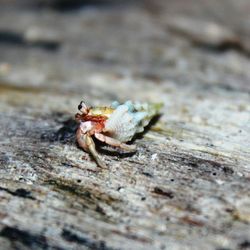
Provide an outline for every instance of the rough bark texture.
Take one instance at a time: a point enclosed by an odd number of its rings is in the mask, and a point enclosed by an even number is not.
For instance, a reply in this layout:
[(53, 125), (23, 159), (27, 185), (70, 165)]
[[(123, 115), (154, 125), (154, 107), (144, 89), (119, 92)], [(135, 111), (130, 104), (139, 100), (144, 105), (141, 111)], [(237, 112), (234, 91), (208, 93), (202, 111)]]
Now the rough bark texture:
[[(1, 1), (0, 2), (0, 137), (0, 249), (215, 249), (250, 249), (250, 75), (250, 4), (248, 0), (206, 0), (130, 1), (125, 4), (121, 1)], [(109, 166), (108, 170), (99, 169), (88, 154), (76, 147), (74, 135), (76, 125), (73, 118), (81, 99), (92, 105), (107, 105), (114, 100), (162, 101), (165, 105), (160, 118), (152, 124), (148, 131), (134, 141), (138, 148), (136, 154), (124, 155), (99, 148), (101, 156)]]

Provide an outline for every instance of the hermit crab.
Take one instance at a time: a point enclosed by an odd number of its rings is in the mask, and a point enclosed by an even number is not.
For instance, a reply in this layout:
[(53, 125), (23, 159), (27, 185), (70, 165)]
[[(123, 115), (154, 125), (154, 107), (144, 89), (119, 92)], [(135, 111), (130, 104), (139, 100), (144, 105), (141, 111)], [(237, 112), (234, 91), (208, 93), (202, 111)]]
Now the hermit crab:
[(153, 117), (159, 114), (162, 104), (160, 103), (143, 103), (127, 101), (123, 105), (117, 102), (113, 102), (110, 107), (88, 107), (82, 100), (78, 106), (79, 113), (75, 115), (76, 120), (79, 124), (76, 134), (76, 139), (78, 144), (82, 149), (91, 154), (99, 166), (103, 168), (107, 168), (105, 163), (100, 158), (96, 150), (94, 140), (92, 139), (93, 135), (96, 139), (114, 147), (117, 147), (128, 152), (136, 151), (136, 146), (127, 144), (125, 143), (131, 141), (135, 134), (143, 132), (145, 126), (147, 126)]

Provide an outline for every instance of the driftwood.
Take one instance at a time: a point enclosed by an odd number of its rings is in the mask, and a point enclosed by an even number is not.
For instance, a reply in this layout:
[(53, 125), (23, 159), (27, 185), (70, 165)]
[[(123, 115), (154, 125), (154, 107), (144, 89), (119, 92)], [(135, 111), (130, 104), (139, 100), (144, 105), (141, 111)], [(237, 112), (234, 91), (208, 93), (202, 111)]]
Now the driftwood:
[[(83, 4), (81, 9), (71, 9), (68, 13), (63, 7), (71, 5), (66, 0), (62, 6), (59, 1), (22, 1), (2, 1), (0, 3), (0, 133), (0, 249), (250, 249), (250, 110), (249, 9), (249, 0), (167, 1), (130, 1), (126, 5), (119, 1), (97, 1), (91, 2), (78, 1), (74, 8)], [(113, 100), (124, 101), (129, 99), (143, 101), (160, 101), (164, 103), (161, 117), (154, 121), (144, 134), (138, 136), (134, 142), (139, 150), (134, 154), (119, 154), (100, 145), (98, 150), (110, 169), (99, 169), (90, 156), (76, 147), (74, 134), (76, 127), (74, 118), (79, 102), (83, 100), (91, 105), (109, 105)]]

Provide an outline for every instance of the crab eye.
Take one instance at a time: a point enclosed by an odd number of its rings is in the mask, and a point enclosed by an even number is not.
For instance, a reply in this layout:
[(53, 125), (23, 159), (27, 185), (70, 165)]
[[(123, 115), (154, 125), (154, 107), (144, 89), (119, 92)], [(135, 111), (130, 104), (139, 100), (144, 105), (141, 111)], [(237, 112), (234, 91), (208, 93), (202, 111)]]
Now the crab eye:
[(81, 110), (82, 108), (82, 101), (78, 106), (78, 110)]
[(89, 113), (88, 112), (88, 108), (86, 104), (85, 104), (82, 100), (78, 106), (78, 110), (85, 114)]

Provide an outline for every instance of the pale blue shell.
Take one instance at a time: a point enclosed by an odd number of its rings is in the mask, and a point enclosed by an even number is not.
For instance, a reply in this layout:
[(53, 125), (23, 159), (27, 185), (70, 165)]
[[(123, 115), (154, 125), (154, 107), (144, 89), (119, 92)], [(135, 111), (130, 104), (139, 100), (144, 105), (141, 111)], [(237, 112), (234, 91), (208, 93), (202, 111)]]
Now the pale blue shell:
[(147, 126), (153, 116), (159, 114), (159, 111), (162, 106), (162, 104), (143, 103), (135, 102), (128, 101), (121, 105), (118, 101), (112, 103), (111, 107), (115, 109), (115, 110), (110, 117), (106, 122), (105, 126), (105, 130), (110, 133), (112, 137), (124, 142), (130, 141), (136, 133), (139, 133), (143, 131), (145, 126)]

